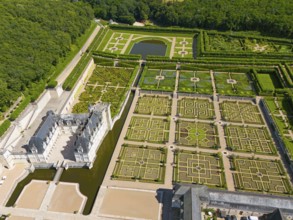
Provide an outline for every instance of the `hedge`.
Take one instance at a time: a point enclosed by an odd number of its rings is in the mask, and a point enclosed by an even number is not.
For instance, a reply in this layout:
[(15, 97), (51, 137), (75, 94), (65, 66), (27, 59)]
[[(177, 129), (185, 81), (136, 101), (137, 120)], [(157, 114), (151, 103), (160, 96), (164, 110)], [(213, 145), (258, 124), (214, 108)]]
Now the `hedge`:
[(12, 112), (9, 118), (10, 121), (14, 121), (23, 111), (28, 105), (31, 101), (31, 97), (30, 96), (26, 96), (21, 102), (17, 108)]
[(148, 68), (153, 69), (176, 69), (176, 66), (178, 66), (174, 63), (166, 63), (168, 64), (161, 63), (157, 63), (149, 62), (146, 64)]
[(146, 26), (142, 27), (125, 25), (109, 25), (111, 29), (118, 30), (124, 30), (137, 31), (154, 32), (174, 33), (187, 33), (192, 34), (198, 33), (201, 31), (198, 29), (184, 28), (174, 27), (170, 27), (164, 28), (152, 26)]
[(11, 124), (12, 123), (8, 120), (5, 120), (0, 126), (0, 137), (7, 131)]
[(47, 84), (47, 88), (55, 88), (57, 86), (58, 82), (55, 80), (50, 80)]
[(281, 72), (281, 73), (285, 79), (287, 84), (288, 84), (289, 87), (293, 87), (293, 83), (292, 79), (290, 75), (287, 71), (287, 69), (282, 65), (280, 64), (278, 65)]
[(91, 58), (92, 57), (88, 54), (84, 54), (80, 61), (79, 62), (75, 67), (68, 77), (66, 79), (62, 86), (63, 89), (67, 91), (70, 91), (75, 85), (77, 81), (83, 72), (89, 62)]
[(117, 67), (126, 67), (133, 68), (139, 65), (139, 62), (133, 61), (118, 61), (118, 62), (116, 66)]

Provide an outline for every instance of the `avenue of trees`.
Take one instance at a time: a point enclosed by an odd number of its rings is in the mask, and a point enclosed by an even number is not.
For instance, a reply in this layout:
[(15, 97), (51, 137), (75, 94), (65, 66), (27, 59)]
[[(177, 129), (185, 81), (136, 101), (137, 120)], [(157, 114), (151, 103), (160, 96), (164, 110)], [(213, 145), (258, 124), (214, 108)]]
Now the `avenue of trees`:
[(71, 49), (77, 38), (84, 33), (86, 29), (90, 26), (93, 15), (93, 11), (88, 4), (81, 2), (73, 2), (65, 0), (40, 0), (36, 1), (30, 0), (1, 0), (0, 5), (0, 96), (0, 113), (4, 111), (23, 93), (32, 97), (38, 95), (41, 91), (36, 91), (40, 85), (44, 85), (61, 59), (65, 57)]
[(111, 19), (126, 23), (131, 23), (136, 20), (144, 20), (149, 19), (161, 25), (172, 26), (179, 26), (193, 28), (199, 28), (223, 30), (248, 30), (259, 31), (269, 35), (293, 38), (293, 1), (277, 0), (189, 0), (170, 2), (166, 3), (162, 0), (83, 0), (90, 3), (94, 9), (95, 16), (105, 19)]

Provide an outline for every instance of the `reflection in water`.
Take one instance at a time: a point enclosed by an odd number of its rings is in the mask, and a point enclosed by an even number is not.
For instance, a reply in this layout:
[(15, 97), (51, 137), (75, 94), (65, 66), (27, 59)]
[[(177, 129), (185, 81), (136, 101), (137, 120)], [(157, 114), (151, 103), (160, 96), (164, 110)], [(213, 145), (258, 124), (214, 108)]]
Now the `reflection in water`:
[(165, 56), (167, 47), (162, 41), (154, 40), (145, 40), (147, 41), (142, 41), (135, 44), (131, 50), (130, 54), (141, 54), (143, 59), (146, 59), (147, 54), (148, 55)]

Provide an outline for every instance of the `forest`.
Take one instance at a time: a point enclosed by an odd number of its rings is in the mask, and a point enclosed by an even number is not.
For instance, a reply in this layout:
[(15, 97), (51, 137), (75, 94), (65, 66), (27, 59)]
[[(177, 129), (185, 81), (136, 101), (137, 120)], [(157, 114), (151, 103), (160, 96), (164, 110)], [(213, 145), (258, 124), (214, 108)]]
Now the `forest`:
[(83, 34), (90, 25), (93, 17), (93, 10), (89, 4), (82, 2), (73, 2), (65, 0), (40, 0), (36, 1), (28, 0), (1, 0), (0, 5), (0, 55), (0, 116), (21, 94), (30, 95), (32, 100), (40, 94), (44, 88), (44, 86), (58, 63), (71, 51), (72, 45), (76, 44), (76, 39)]
[(222, 30), (229, 30), (233, 31), (248, 30), (259, 31), (267, 35), (290, 38), (293, 38), (293, 1), (277, 0), (188, 0), (163, 3), (166, 1), (160, 0), (83, 0), (93, 5), (95, 16), (99, 18), (107, 19), (112, 19), (120, 22), (132, 24), (136, 20), (140, 21), (150, 19), (157, 24), (167, 26), (178, 26), (192, 28), (198, 28)]

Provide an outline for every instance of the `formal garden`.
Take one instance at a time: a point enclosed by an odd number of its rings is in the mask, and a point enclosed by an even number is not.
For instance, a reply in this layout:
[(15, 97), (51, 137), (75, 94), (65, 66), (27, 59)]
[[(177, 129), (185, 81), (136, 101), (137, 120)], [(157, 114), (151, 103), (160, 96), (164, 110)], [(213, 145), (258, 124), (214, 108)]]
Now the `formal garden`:
[(266, 127), (256, 127), (240, 126), (230, 125), (224, 127), (225, 135), (227, 146), (228, 149), (232, 151), (237, 151), (254, 153), (265, 154), (275, 154), (277, 153), (276, 148), (268, 131)]
[(221, 155), (215, 154), (211, 154), (200, 152), (181, 150), (177, 149), (174, 153), (174, 165), (175, 163), (173, 174), (173, 181), (177, 183), (203, 184), (212, 187), (226, 188), (225, 173)]
[(155, 41), (164, 43), (166, 46), (166, 52), (164, 55), (168, 57), (170, 56), (175, 57), (189, 58), (193, 58), (193, 34), (185, 33), (178, 33), (176, 34), (168, 32), (169, 33), (159, 32), (150, 32), (141, 30), (139, 31), (123, 30), (115, 29), (109, 29), (98, 48), (97, 49), (104, 52), (118, 54), (131, 54), (133, 47), (137, 44), (144, 41), (151, 42), (155, 42)]
[(135, 69), (127, 68), (119, 68), (103, 67), (97, 66), (88, 81), (85, 87), (83, 92), (79, 95), (78, 102), (74, 106), (72, 112), (75, 113), (84, 113), (88, 112), (88, 106), (91, 104), (96, 104), (101, 102), (110, 103), (111, 115), (113, 117), (119, 113), (120, 108), (124, 101), (127, 93), (132, 83), (136, 73)]
[(205, 33), (205, 46), (207, 51), (211, 51), (217, 52), (221, 51), (232, 52), (230, 51), (236, 52), (259, 53), (267, 54), (274, 53), (292, 53), (292, 46), (289, 41), (284, 40), (283, 42), (279, 40), (271, 39), (255, 38), (241, 37), (217, 34), (209, 34)]
[(214, 76), (217, 92), (222, 95), (235, 96), (246, 96), (251, 97), (255, 95), (253, 87), (253, 82), (251, 81), (246, 73), (241, 73), (221, 72), (214, 72)]
[(293, 156), (293, 128), (292, 130), (293, 122), (293, 110), (291, 106), (290, 99), (281, 97), (277, 97), (273, 98), (267, 97), (265, 100), (265, 104), (270, 112), (272, 118), (279, 132), (282, 137), (284, 144), (292, 158)]
[(213, 90), (212, 83), (210, 73), (206, 71), (180, 71), (178, 86), (178, 92), (189, 93), (209, 94), (213, 94)]
[(217, 127), (212, 123), (206, 123), (191, 121), (185, 121), (180, 119), (177, 123), (176, 126), (176, 141), (177, 145), (181, 145), (185, 146), (194, 147), (206, 148), (217, 149), (219, 148), (219, 140), (218, 136)]
[(220, 103), (220, 109), (223, 121), (232, 122), (250, 124), (264, 124), (261, 114), (257, 106), (251, 102), (243, 101), (224, 101)]
[(135, 114), (158, 115), (161, 116), (167, 116), (171, 114), (171, 111), (172, 101), (170, 96), (147, 95), (146, 95), (139, 97), (134, 111)]
[(156, 69), (151, 69), (145, 68), (143, 73), (141, 77), (139, 85), (141, 89), (146, 90), (151, 90), (168, 91), (172, 92), (174, 90), (176, 81), (176, 71), (174, 70), (168, 70), (160, 69), (162, 70)]
[(129, 140), (134, 141), (143, 142), (164, 143), (168, 141), (169, 135), (169, 131), (170, 123), (167, 119), (157, 118), (145, 117), (141, 117), (133, 116), (132, 118), (125, 137), (125, 140)]
[(194, 118), (206, 120), (213, 120), (215, 116), (215, 113), (213, 103), (210, 99), (194, 98), (188, 98), (184, 97), (180, 99), (179, 98), (177, 105), (178, 110), (177, 110), (179, 117), (184, 118)]
[(116, 161), (116, 164), (111, 178), (115, 180), (139, 181), (143, 182), (147, 182), (164, 183), (165, 173), (165, 166), (167, 155), (167, 151), (164, 147), (159, 147), (139, 146), (125, 144), (121, 146), (121, 150), (119, 155)]
[(236, 190), (240, 190), (255, 191), (261, 192), (283, 194), (292, 194), (292, 187), (288, 178), (285, 170), (280, 160), (274, 160), (256, 159), (237, 157), (230, 158), (233, 175)]

